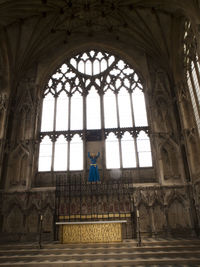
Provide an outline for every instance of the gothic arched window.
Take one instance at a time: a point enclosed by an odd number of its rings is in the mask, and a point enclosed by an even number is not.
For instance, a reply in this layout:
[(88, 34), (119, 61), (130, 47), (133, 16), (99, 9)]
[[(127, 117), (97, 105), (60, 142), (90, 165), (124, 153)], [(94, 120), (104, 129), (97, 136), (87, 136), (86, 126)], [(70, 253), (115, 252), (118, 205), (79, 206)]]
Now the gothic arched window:
[(138, 75), (129, 65), (119, 58), (106, 52), (91, 50), (77, 55), (66, 60), (55, 72), (50, 78), (44, 90), (40, 136), (41, 140), (40, 146), (38, 171), (61, 171), (82, 170), (84, 167), (84, 160), (87, 157), (83, 155), (88, 142), (93, 141), (100, 141), (104, 142), (105, 148), (105, 153), (104, 157), (107, 168), (124, 168), (147, 167), (152, 166), (152, 161), (150, 143), (148, 135), (149, 131), (147, 120), (146, 108), (142, 83)]
[(184, 48), (184, 57), (186, 69), (187, 84), (188, 86), (192, 104), (195, 118), (199, 134), (200, 136), (200, 62), (199, 57), (197, 53), (197, 43), (195, 35), (192, 30), (191, 23), (187, 21), (185, 23)]

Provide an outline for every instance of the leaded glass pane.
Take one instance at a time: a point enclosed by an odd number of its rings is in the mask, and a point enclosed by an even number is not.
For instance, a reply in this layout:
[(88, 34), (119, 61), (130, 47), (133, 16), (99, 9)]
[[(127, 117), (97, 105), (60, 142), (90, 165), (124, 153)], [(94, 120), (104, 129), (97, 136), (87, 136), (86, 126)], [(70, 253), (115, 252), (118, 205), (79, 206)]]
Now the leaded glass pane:
[(52, 94), (48, 94), (44, 99), (43, 101), (42, 116), (41, 131), (53, 131), (54, 112), (54, 107), (55, 99), (53, 95)]
[(119, 113), (120, 127), (131, 127), (133, 126), (132, 121), (131, 111), (130, 96), (128, 92), (125, 88), (122, 88), (119, 93), (118, 96)]
[(68, 130), (68, 102), (69, 100), (67, 94), (64, 92), (63, 92), (58, 96), (57, 101), (56, 119), (56, 131), (59, 131)]
[(70, 144), (70, 170), (82, 170), (83, 168), (83, 142), (80, 137), (79, 135), (75, 135), (71, 141)]
[(60, 136), (55, 143), (55, 152), (54, 159), (54, 171), (63, 171), (67, 170), (67, 142), (64, 136)]
[(147, 120), (146, 108), (144, 96), (143, 92), (138, 88), (137, 88), (133, 91), (132, 96), (133, 106), (134, 114), (134, 118), (135, 126), (146, 126), (148, 125)]
[(104, 95), (104, 112), (105, 128), (116, 128), (117, 126), (117, 118), (116, 101), (116, 97), (112, 91), (110, 90), (108, 90)]
[(122, 141), (121, 139), (122, 149), (122, 164), (124, 168), (129, 168), (136, 167), (135, 147), (133, 137), (129, 134), (131, 133), (126, 132), (123, 136)]
[(148, 167), (152, 166), (152, 160), (151, 151), (150, 142), (149, 138), (145, 132), (141, 131), (137, 138), (137, 144), (139, 160), (139, 166), (142, 167)]
[(111, 133), (106, 140), (106, 167), (110, 169), (116, 168), (120, 168), (119, 148), (119, 142), (115, 135), (112, 133)]
[(95, 89), (96, 88), (92, 87), (87, 97), (87, 129), (100, 129), (101, 127), (100, 106), (100, 99), (99, 95)]
[(38, 170), (41, 171), (49, 171), (51, 170), (52, 152), (52, 143), (49, 137), (47, 136), (45, 137), (44, 137), (40, 145), (39, 155), (39, 159)]
[(76, 94), (75, 92), (71, 98), (71, 113), (70, 126), (70, 130), (82, 130), (83, 128), (83, 99), (80, 93), (76, 92)]
[[(137, 138), (138, 150), (132, 135), (138, 133), (137, 126), (147, 127), (147, 122), (146, 109), (143, 91), (143, 87), (138, 74), (126, 63), (121, 59), (106, 52), (91, 50), (77, 55), (65, 61), (52, 75), (45, 87), (41, 125), (41, 136), (47, 132), (51, 138), (46, 145), (44, 139), (40, 146), (39, 165), (39, 170), (51, 170), (51, 164), (54, 171), (79, 170), (83, 169), (83, 142), (80, 137), (84, 139), (84, 146), (89, 141), (101, 141), (111, 130), (107, 128), (112, 128), (115, 133), (110, 133), (105, 142), (106, 150), (106, 164), (107, 168), (120, 168), (121, 161), (124, 168), (138, 167), (138, 156), (140, 166), (146, 166), (151, 160), (151, 151), (149, 146), (147, 151), (142, 148), (141, 138)], [(49, 152), (45, 154), (45, 146), (49, 148)], [(68, 144), (66, 140), (71, 140)], [(69, 166), (66, 165), (69, 160)], [(124, 127), (126, 132), (124, 135)]]

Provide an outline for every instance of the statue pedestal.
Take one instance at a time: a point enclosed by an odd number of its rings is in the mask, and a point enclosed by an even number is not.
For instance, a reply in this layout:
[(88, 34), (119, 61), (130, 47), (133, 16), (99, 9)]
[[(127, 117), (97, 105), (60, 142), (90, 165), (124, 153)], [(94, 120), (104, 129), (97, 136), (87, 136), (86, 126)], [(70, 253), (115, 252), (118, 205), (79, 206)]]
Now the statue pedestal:
[(122, 223), (126, 223), (128, 221), (124, 220), (116, 220), (114, 221), (98, 221), (76, 222), (56, 222), (56, 226), (57, 225), (61, 226), (59, 227), (60, 239), (61, 243), (96, 243), (121, 242), (122, 240)]

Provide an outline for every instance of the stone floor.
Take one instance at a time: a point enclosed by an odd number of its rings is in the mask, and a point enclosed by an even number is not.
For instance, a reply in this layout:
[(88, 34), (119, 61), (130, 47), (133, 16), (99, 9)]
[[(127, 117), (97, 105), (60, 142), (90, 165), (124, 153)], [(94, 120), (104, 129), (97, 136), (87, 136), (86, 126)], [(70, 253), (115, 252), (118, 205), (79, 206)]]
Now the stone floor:
[(103, 266), (116, 267), (121, 266), (125, 267), (136, 266), (140, 267), (149, 266), (172, 266), (183, 267), (189, 266), (193, 267), (200, 266), (200, 239), (157, 239), (147, 238), (142, 240), (142, 245), (138, 248), (136, 240), (126, 240), (121, 243), (77, 244), (59, 244), (58, 242), (50, 243), (43, 243), (40, 250), (38, 243), (34, 243), (6, 244), (0, 245), (0, 267), (5, 266), (19, 266), (40, 267), (54, 266), (58, 267), (71, 266), (94, 267)]

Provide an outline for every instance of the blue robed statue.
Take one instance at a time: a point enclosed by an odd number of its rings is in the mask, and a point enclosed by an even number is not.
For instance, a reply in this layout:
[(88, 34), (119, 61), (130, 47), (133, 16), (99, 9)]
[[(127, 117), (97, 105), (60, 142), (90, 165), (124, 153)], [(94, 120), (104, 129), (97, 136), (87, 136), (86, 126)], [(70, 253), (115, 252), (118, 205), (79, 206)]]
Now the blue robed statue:
[(91, 162), (90, 165), (89, 174), (88, 181), (91, 182), (96, 182), (100, 181), (99, 173), (97, 164), (97, 160), (100, 155), (100, 152), (98, 152), (97, 156), (95, 153), (91, 153), (91, 155), (89, 151), (88, 153), (88, 157), (89, 157)]

